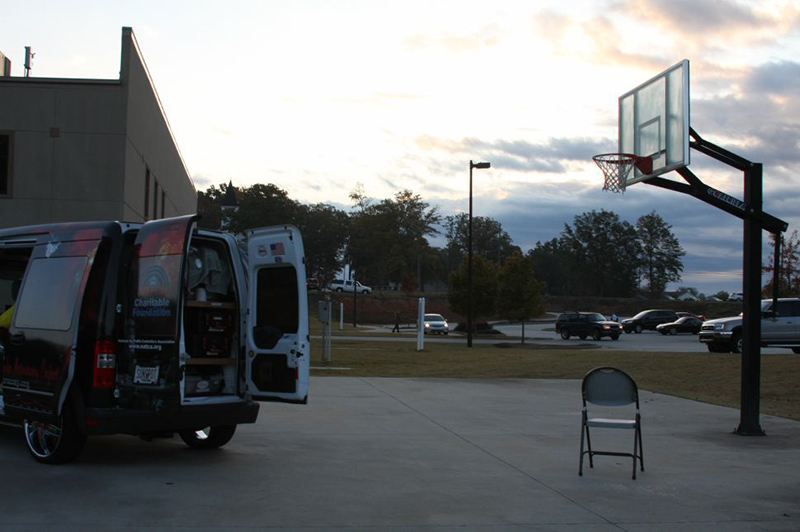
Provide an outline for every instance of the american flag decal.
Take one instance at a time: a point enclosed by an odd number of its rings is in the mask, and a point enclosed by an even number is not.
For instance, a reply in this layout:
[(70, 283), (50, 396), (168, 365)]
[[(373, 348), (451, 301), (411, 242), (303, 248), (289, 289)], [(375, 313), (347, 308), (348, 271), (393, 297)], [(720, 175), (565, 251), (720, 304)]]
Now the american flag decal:
[(281, 256), (285, 254), (285, 251), (283, 243), (273, 243), (271, 244), (270, 245), (270, 249), (271, 253), (275, 256)]

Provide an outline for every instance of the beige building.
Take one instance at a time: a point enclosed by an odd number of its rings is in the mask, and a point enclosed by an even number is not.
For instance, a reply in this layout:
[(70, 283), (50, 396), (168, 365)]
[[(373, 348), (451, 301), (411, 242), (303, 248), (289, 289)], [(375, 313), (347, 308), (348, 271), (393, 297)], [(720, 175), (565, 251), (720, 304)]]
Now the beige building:
[(62, 79), (0, 76), (0, 227), (80, 220), (114, 220), (139, 221), (197, 212), (197, 193), (175, 140), (131, 28), (123, 28), (120, 78), (112, 80)]

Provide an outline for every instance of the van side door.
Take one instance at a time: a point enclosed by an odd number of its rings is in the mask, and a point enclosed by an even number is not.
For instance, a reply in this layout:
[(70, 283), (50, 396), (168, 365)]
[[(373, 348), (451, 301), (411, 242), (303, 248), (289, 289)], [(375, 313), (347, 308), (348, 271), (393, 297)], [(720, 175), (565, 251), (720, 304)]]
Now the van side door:
[(302, 403), (307, 402), (310, 370), (310, 353), (306, 276), (303, 243), (299, 230), (292, 226), (278, 226), (247, 231), (248, 267), (249, 282), (247, 302), (246, 335), (246, 386), (249, 393), (255, 400), (275, 400), (287, 402)]
[(75, 373), (78, 323), (87, 280), (105, 228), (82, 229), (65, 227), (60, 233), (39, 235), (24, 276), (18, 298), (4, 357), (3, 380), (5, 412), (9, 417), (49, 422), (57, 421)]

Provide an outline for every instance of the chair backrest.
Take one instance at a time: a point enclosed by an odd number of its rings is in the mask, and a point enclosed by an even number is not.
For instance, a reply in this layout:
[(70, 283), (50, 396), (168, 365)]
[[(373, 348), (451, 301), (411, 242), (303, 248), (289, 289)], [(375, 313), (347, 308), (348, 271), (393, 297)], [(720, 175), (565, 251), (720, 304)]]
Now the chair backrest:
[(622, 406), (634, 403), (638, 406), (638, 391), (634, 380), (626, 373), (619, 369), (611, 367), (600, 367), (592, 370), (584, 377), (582, 385), (583, 401), (602, 406)]

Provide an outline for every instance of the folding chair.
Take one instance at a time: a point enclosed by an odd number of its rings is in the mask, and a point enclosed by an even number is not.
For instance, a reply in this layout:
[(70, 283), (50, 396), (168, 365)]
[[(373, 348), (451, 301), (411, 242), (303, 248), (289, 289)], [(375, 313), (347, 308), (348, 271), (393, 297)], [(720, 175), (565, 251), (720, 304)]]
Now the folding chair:
[[(583, 461), (585, 453), (589, 455), (589, 465), (593, 468), (593, 455), (622, 456), (632, 457), (633, 462), (633, 479), (636, 480), (636, 462), (638, 458), (642, 472), (644, 472), (640, 412), (637, 386), (631, 377), (620, 369), (609, 367), (601, 367), (591, 370), (584, 378), (582, 384), (583, 403), (579, 475), (582, 476)], [(592, 449), (589, 427), (596, 428), (634, 430), (634, 446), (633, 453), (598, 451)], [(588, 418), (587, 403), (605, 407), (620, 407), (635, 404), (635, 419)], [(584, 451), (584, 438), (588, 449)]]

